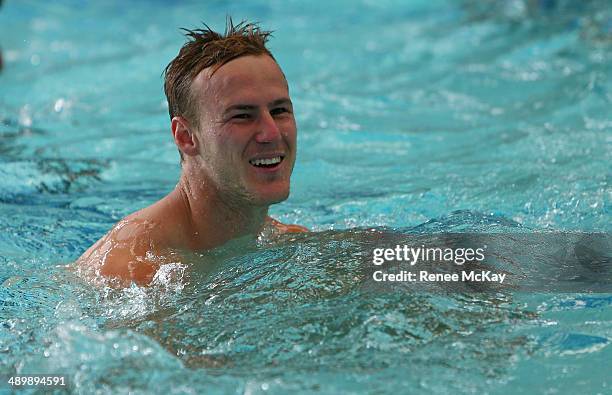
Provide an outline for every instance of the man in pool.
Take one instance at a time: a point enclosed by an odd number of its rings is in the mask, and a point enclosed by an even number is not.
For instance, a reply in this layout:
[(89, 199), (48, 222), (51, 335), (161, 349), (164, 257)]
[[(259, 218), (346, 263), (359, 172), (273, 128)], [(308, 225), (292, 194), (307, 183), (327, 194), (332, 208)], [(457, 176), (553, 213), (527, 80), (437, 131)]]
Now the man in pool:
[(285, 76), (265, 44), (271, 33), (245, 22), (234, 26), (230, 19), (224, 35), (206, 29), (186, 30), (188, 40), (165, 70), (165, 92), (168, 101), (172, 135), (181, 157), (181, 177), (175, 189), (159, 201), (126, 217), (82, 255), (77, 264), (94, 270), (97, 275), (118, 279), (124, 283), (147, 284), (152, 280), (164, 257), (174, 251), (200, 251), (212, 249), (238, 237), (255, 236), (266, 230), (280, 233), (307, 231), (302, 226), (284, 225), (268, 216), (269, 205), (286, 200), (290, 189), (290, 179), (296, 156), (296, 124)]

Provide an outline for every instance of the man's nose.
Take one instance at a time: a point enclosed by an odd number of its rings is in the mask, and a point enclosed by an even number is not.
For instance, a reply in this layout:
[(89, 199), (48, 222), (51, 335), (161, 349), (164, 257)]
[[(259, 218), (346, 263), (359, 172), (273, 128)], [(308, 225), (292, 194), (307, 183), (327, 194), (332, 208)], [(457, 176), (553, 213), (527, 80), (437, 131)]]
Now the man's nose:
[(281, 134), (280, 130), (277, 125), (276, 121), (272, 115), (267, 111), (263, 111), (263, 113), (260, 117), (259, 121), (258, 130), (255, 140), (259, 143), (267, 143), (272, 142), (280, 138)]

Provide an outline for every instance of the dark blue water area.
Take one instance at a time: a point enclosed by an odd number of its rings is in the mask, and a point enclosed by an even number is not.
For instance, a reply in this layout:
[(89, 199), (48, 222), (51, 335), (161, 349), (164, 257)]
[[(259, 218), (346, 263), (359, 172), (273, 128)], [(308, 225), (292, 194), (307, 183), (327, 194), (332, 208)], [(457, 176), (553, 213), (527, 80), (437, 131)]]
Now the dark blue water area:
[(581, 296), (574, 299), (566, 301), (560, 303), (560, 307), (565, 308), (592, 308), (596, 309), (599, 308), (606, 307), (612, 304), (612, 296), (601, 296), (603, 297), (594, 296), (590, 297), (586, 296)]
[(551, 346), (558, 348), (559, 351), (563, 353), (569, 353), (583, 351), (592, 347), (602, 347), (608, 344), (609, 340), (606, 338), (598, 336), (593, 336), (581, 334), (569, 333), (561, 333), (553, 335), (549, 337), (543, 337), (540, 341), (543, 346)]

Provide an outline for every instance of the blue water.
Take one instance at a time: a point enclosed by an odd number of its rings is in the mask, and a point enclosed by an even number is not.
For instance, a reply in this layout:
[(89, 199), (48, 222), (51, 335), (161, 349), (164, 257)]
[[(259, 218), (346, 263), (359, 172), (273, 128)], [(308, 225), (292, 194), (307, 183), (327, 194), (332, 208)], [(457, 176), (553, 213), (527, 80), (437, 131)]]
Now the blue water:
[[(401, 291), (375, 292), (363, 287), (363, 267), (372, 248), (391, 246), (415, 233), (460, 232), (610, 231), (612, 12), (607, 1), (379, 1), (203, 3), (162, 1), (44, 2), (7, 0), (0, 10), (0, 41), (5, 65), (0, 82), (0, 375), (47, 373), (66, 374), (73, 393), (373, 393), (611, 393), (612, 294), (502, 292), (490, 294)], [(276, 240), (241, 241), (165, 266), (151, 287), (119, 290), (82, 281), (69, 264), (123, 216), (159, 199), (174, 187), (180, 170), (178, 155), (170, 137), (161, 73), (183, 42), (178, 27), (198, 27), (201, 21), (222, 30), (226, 14), (258, 21), (275, 32), (270, 46), (289, 80), (299, 131), (299, 151), (289, 200), (270, 209), (278, 220), (306, 225), (313, 233)], [(384, 226), (384, 238), (368, 229)]]

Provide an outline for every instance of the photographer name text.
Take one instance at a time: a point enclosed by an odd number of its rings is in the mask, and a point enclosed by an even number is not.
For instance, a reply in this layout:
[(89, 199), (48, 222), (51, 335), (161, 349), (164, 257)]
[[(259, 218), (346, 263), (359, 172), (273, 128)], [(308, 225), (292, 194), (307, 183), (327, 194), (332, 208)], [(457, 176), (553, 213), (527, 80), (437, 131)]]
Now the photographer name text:
[(435, 273), (423, 270), (417, 272), (401, 271), (398, 273), (388, 273), (381, 271), (375, 271), (373, 274), (374, 281), (379, 282), (496, 282), (502, 284), (506, 277), (506, 273), (496, 273), (490, 270), (472, 271), (462, 271), (459, 273)]

